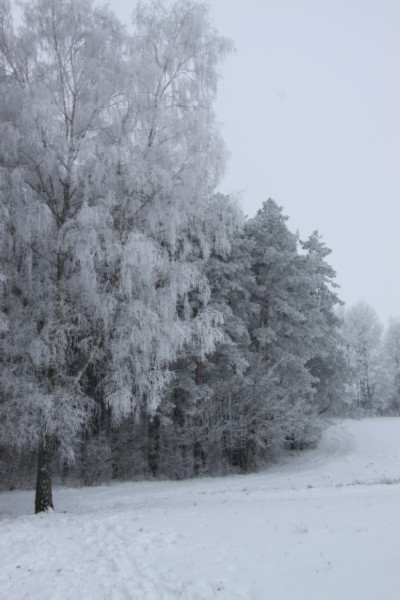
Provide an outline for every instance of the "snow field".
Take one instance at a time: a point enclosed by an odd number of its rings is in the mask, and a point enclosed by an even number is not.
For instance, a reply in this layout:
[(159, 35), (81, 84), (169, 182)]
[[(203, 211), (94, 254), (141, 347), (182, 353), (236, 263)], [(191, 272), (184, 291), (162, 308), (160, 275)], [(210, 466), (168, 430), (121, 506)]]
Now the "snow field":
[(33, 516), (33, 492), (9, 492), (0, 494), (0, 597), (5, 599), (118, 600), (329, 600), (395, 600), (399, 599), (400, 501), (400, 419), (369, 419), (336, 423), (326, 430), (319, 448), (285, 457), (267, 471), (254, 475), (175, 482), (141, 482), (82, 489), (59, 489), (54, 493), (57, 512)]

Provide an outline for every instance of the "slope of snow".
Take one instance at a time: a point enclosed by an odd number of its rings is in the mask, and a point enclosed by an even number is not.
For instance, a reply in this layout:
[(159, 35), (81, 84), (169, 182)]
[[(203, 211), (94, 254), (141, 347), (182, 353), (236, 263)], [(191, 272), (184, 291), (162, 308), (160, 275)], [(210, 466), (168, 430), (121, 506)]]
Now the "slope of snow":
[(8, 599), (197, 600), (384, 600), (397, 600), (400, 596), (399, 552), (400, 548), (400, 418), (338, 422), (326, 430), (319, 448), (285, 457), (270, 469), (260, 474), (178, 482), (143, 482), (79, 489), (57, 489), (54, 495), (57, 512), (35, 516), (31, 514), (33, 506), (33, 492), (0, 493), (0, 598)]

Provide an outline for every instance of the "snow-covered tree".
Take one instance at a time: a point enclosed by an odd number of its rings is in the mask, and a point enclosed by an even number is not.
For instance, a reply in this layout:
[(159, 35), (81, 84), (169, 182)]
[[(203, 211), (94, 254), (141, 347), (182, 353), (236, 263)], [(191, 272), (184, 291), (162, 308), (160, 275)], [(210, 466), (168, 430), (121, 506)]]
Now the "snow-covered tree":
[(206, 267), (211, 289), (210, 304), (224, 315), (223, 338), (212, 355), (200, 364), (191, 354), (185, 354), (185, 360), (180, 366), (178, 378), (180, 382), (179, 394), (173, 399), (178, 409), (182, 446), (190, 456), (195, 455), (193, 441), (202, 446), (203, 467), (214, 471), (228, 465), (247, 471), (253, 469), (258, 461), (268, 459), (288, 441), (293, 445), (314, 441), (315, 412), (326, 408), (340, 391), (338, 369), (340, 362), (335, 353), (338, 341), (338, 320), (333, 310), (339, 301), (335, 292), (334, 271), (325, 261), (329, 252), (316, 232), (303, 245), (303, 253), (299, 252), (300, 241), (288, 229), (281, 209), (270, 199), (253, 219), (246, 222), (243, 233), (237, 232), (229, 256), (212, 255)]
[[(238, 362), (246, 362), (241, 356), (241, 348), (233, 348), (234, 344), (230, 342), (227, 331), (232, 329), (232, 312), (228, 303), (234, 299), (230, 293), (235, 286), (239, 287), (236, 263), (235, 239), (239, 233), (243, 218), (241, 211), (230, 199), (219, 194), (215, 198), (214, 210), (210, 214), (210, 220), (222, 223), (227, 236), (227, 243), (222, 246), (215, 246), (206, 266), (206, 274), (210, 289), (209, 308), (222, 315), (223, 319), (218, 330), (219, 336), (218, 343), (212, 354), (205, 355), (201, 350), (202, 346), (196, 339), (190, 340), (182, 349), (173, 368), (174, 376), (156, 416), (152, 421), (149, 428), (149, 441), (151, 470), (154, 476), (158, 469), (172, 476), (180, 478), (195, 475), (208, 470), (215, 470), (214, 452), (212, 448), (216, 432), (213, 419), (215, 404), (215, 389), (222, 377), (226, 383), (230, 381), (231, 367), (216, 374), (213, 365), (219, 361), (220, 355), (227, 351), (227, 344), (232, 348)], [(201, 296), (195, 292), (189, 295), (189, 307), (192, 317), (199, 315), (204, 308)], [(226, 285), (223, 292), (216, 283), (215, 270), (225, 268), (231, 271), (231, 285), (225, 280)]]
[(343, 322), (342, 331), (347, 361), (350, 372), (350, 378), (348, 386), (348, 399), (353, 406), (365, 409), (372, 409), (376, 408), (379, 397), (377, 388), (381, 378), (380, 369), (380, 352), (382, 332), (382, 326), (374, 309), (365, 302), (360, 302), (343, 311), (342, 316)]
[(312, 349), (312, 355), (306, 366), (315, 379), (314, 386), (316, 390), (315, 400), (318, 404), (320, 412), (340, 412), (344, 401), (346, 373), (346, 363), (340, 336), (340, 320), (337, 314), (337, 308), (341, 303), (336, 291), (338, 286), (334, 281), (336, 274), (332, 266), (327, 263), (326, 258), (332, 252), (326, 246), (318, 232), (314, 231), (308, 239), (300, 244), (304, 253), (300, 259), (302, 265), (306, 302), (304, 309), (307, 319), (307, 328), (309, 333)]
[(391, 413), (400, 414), (400, 317), (390, 319), (384, 334), (383, 339), (381, 362), (383, 377), (382, 385), (383, 391), (382, 396), (382, 410), (387, 411)]
[[(5, 285), (7, 281), (7, 278), (4, 271), (4, 265), (0, 264), (0, 336), (4, 335), (9, 329), (9, 320), (7, 316), (4, 311), (4, 307)], [(0, 256), (4, 256), (3, 247), (6, 243), (6, 219), (7, 221), (6, 213), (0, 199)], [(1, 200), (1, 194), (0, 197)]]
[(252, 258), (252, 266), (258, 285), (255, 298), (259, 306), (259, 311), (252, 322), (252, 334), (254, 346), (261, 369), (260, 373), (273, 369), (281, 383), (281, 387), (286, 389), (288, 402), (294, 402), (299, 399), (312, 396), (312, 378), (305, 367), (306, 362), (312, 357), (310, 339), (306, 334), (308, 325), (304, 311), (304, 288), (300, 270), (301, 264), (298, 252), (298, 237), (289, 231), (286, 224), (287, 218), (282, 213), (282, 209), (272, 200), (268, 200), (247, 225), (247, 234), (253, 243)]
[[(219, 336), (220, 313), (207, 307), (209, 291), (203, 263), (214, 247), (220, 250), (229, 245), (223, 214), (217, 220), (213, 191), (223, 169), (224, 149), (211, 107), (216, 91), (218, 64), (232, 46), (211, 27), (205, 6), (182, 0), (167, 9), (159, 2), (139, 3), (134, 14), (134, 32), (130, 36), (108, 9), (95, 7), (89, 0), (36, 0), (23, 4), (23, 27), (16, 33), (12, 28), (9, 4), (3, 0), (1, 26), (0, 136), (1, 206), (8, 213), (8, 240), (2, 258), (13, 279), (4, 309), (10, 322), (10, 333), (2, 339), (3, 370), (1, 380), (3, 432), (8, 441), (23, 445), (36, 444), (39, 448), (39, 459), (36, 512), (52, 506), (51, 467), (55, 445), (64, 457), (72, 458), (74, 442), (99, 400), (111, 407), (114, 421), (135, 410), (155, 411), (171, 374), (168, 368), (184, 345), (195, 339), (201, 354), (210, 352)], [(190, 314), (189, 295), (196, 292), (202, 300), (202, 310), (196, 315)]]
[[(252, 338), (254, 355), (252, 373), (254, 385), (258, 390), (255, 396), (264, 400), (261, 414), (265, 414), (264, 418), (254, 419), (258, 433), (253, 435), (266, 447), (271, 440), (271, 431), (276, 433), (274, 445), (286, 437), (298, 444), (313, 440), (317, 408), (314, 400), (316, 391), (322, 384), (322, 379), (316, 368), (317, 362), (326, 361), (335, 344), (335, 333), (338, 323), (334, 315), (334, 308), (338, 300), (333, 288), (334, 272), (324, 259), (329, 253), (315, 232), (308, 241), (302, 244), (303, 253), (299, 252), (300, 243), (297, 235), (289, 231), (281, 208), (272, 200), (268, 200), (253, 219), (246, 224), (246, 233), (251, 246), (250, 251), (253, 271), (256, 277), (257, 287), (251, 299), (259, 306), (249, 325)], [(264, 425), (268, 425), (265, 437), (261, 432)], [(269, 418), (274, 422), (270, 428)]]

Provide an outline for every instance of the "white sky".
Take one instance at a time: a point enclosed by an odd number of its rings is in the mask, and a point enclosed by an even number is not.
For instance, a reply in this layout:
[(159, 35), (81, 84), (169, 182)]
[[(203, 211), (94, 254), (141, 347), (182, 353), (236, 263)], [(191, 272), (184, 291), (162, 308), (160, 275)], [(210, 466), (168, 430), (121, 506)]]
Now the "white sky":
[[(239, 194), (245, 214), (252, 216), (268, 197), (274, 198), (290, 218), (289, 226), (293, 231), (298, 229), (303, 239), (317, 228), (333, 252), (329, 260), (336, 270), (342, 299), (351, 304), (363, 299), (374, 307), (382, 319), (400, 314), (400, 0), (209, 0), (210, 14), (220, 33), (234, 40), (237, 52), (224, 63), (216, 110), (231, 157), (226, 177), (221, 186), (222, 192)], [(135, 0), (112, 0), (107, 3), (125, 23), (129, 23)]]
[[(349, 305), (362, 299), (370, 303), (383, 319), (400, 312), (400, 0), (210, 0), (210, 13), (220, 33), (234, 39), (237, 52), (224, 63), (216, 111), (223, 124), (223, 134), (232, 155), (227, 175), (221, 187), (223, 192), (240, 192), (242, 207), (251, 217), (268, 197), (273, 197), (290, 217), (289, 226), (305, 237), (317, 228), (333, 252), (329, 260), (337, 271), (337, 280), (341, 287), (341, 296)], [(108, 5), (127, 23), (134, 3), (129, 0), (115, 0)]]
[(224, 184), (227, 190), (243, 189), (242, 202), (246, 212), (252, 215), (263, 200), (271, 195), (290, 217), (289, 225), (306, 237), (314, 229), (318, 229), (333, 252), (331, 262), (336, 269), (343, 299), (350, 304), (362, 299), (370, 303), (384, 319), (400, 312), (400, 0), (280, 0), (214, 0), (212, 12), (221, 31), (235, 40), (237, 53), (225, 66), (218, 105), (218, 115), (225, 124), (224, 135), (232, 154), (229, 173)]
[(400, 312), (400, 0), (273, 0), (213, 0), (212, 11), (220, 31), (234, 39), (238, 53), (225, 64), (218, 105), (218, 115), (225, 124), (224, 135), (232, 154), (229, 173), (224, 184), (226, 190), (242, 189), (242, 203), (246, 212), (252, 216), (263, 200), (270, 196), (283, 206), (290, 218), (289, 225), (306, 237), (314, 229), (318, 229), (333, 252), (330, 259), (337, 272), (342, 297), (349, 305), (362, 299), (370, 303), (383, 319)]

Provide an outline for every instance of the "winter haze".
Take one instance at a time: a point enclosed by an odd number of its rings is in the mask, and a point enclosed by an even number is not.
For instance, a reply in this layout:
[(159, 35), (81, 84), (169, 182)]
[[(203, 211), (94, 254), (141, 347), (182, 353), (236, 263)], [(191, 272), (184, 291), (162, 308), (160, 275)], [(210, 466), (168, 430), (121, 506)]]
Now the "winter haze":
[[(338, 0), (334, 3), (314, 0), (272, 0), (268, 2), (257, 0), (209, 0), (210, 12), (220, 33), (233, 39), (237, 52), (224, 63), (218, 96), (217, 113), (224, 126), (222, 132), (232, 156), (221, 191), (239, 193), (246, 214), (252, 216), (268, 197), (273, 197), (290, 217), (289, 226), (304, 238), (317, 228), (333, 252), (330, 260), (337, 271), (342, 297), (349, 305), (363, 299), (374, 307), (382, 319), (400, 314), (400, 283), (398, 271), (400, 252), (399, 222), (400, 104), (400, 4), (395, 0)], [(128, 0), (113, 0), (109, 6), (128, 24), (134, 2)]]

